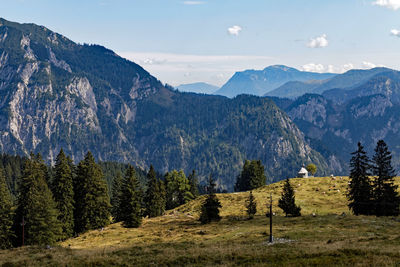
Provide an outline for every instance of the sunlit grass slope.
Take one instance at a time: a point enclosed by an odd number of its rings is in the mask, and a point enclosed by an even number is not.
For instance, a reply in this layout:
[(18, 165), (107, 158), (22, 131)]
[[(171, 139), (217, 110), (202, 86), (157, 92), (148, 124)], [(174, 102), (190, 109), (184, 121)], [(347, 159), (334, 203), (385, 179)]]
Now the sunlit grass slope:
[[(322, 215), (331, 214), (338, 214), (344, 212), (348, 212), (346, 195), (349, 180), (348, 177), (329, 177), (303, 178), (297, 178), (289, 179), (295, 191), (296, 199), (297, 204), (302, 207), (302, 214), (306, 215), (314, 213)], [(278, 199), (280, 198), (284, 182), (282, 181), (258, 189), (253, 191), (255, 197), (258, 205), (258, 214), (265, 214), (271, 193), (273, 201), (274, 212), (279, 215), (283, 215), (282, 211), (277, 207)], [(244, 204), (250, 192), (239, 192), (241, 193), (221, 194), (217, 194), (223, 206), (221, 216), (245, 216), (245, 210)], [(204, 197), (198, 199), (167, 213), (178, 212), (187, 213), (197, 215)]]
[[(308, 266), (313, 265), (338, 266), (395, 266), (400, 264), (400, 218), (382, 218), (350, 215), (347, 208), (346, 192), (348, 177), (325, 178), (291, 179), (291, 183), (295, 186), (297, 203), (301, 205), (303, 216), (296, 218), (285, 218), (276, 204), (282, 189), (283, 181), (254, 191), (258, 204), (258, 213), (254, 220), (246, 220), (244, 204), (249, 192), (218, 195), (223, 207), (221, 211), (223, 218), (220, 222), (202, 226), (197, 220), (202, 197), (172, 211), (168, 211), (166, 215), (157, 218), (145, 219), (143, 225), (137, 229), (122, 228), (120, 224), (113, 224), (102, 230), (95, 230), (64, 242), (58, 247), (49, 250), (44, 248), (28, 247), (5, 251), (0, 251), (0, 262), (8, 266), (42, 266), (46, 265), (91, 266), (209, 266), (259, 265), (264, 266)], [(269, 246), (267, 231), (269, 225), (265, 213), (271, 192), (274, 200), (274, 236), (281, 242)]]

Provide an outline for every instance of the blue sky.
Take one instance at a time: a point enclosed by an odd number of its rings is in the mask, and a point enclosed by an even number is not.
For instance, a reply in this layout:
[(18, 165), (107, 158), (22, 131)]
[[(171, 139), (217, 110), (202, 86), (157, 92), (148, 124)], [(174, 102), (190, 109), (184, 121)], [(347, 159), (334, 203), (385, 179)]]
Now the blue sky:
[(236, 71), (247, 69), (260, 69), (273, 64), (284, 64), (304, 70), (324, 72), (342, 72), (352, 68), (369, 68), (375, 66), (384, 66), (400, 69), (400, 0), (226, 0), (181, 1), (177, 0), (78, 0), (63, 1), (55, 0), (0, 0), (0, 16), (11, 21), (22, 22), (31, 22), (45, 26), (79, 43), (94, 43), (103, 45), (132, 60), (139, 64), (162, 81), (173, 85), (201, 81), (222, 85)]

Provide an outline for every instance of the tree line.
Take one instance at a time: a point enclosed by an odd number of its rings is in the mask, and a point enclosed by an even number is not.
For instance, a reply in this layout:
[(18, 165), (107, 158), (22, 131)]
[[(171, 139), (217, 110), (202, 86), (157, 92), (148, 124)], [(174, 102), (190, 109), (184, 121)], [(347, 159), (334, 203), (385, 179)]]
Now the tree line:
[(394, 183), (395, 172), (391, 162), (392, 157), (387, 145), (383, 140), (379, 140), (374, 150), (374, 154), (372, 160), (370, 160), (360, 141), (356, 151), (352, 153), (352, 157), (350, 161), (350, 167), (351, 169), (349, 177), (350, 178), (348, 195), (349, 203), (349, 209), (356, 215), (396, 216), (399, 216), (400, 200), (400, 196), (397, 191), (398, 187)]
[(199, 193), (196, 173), (194, 170), (187, 178), (183, 172), (174, 170), (165, 174), (163, 179), (159, 178), (152, 165), (147, 173), (146, 187), (140, 186), (137, 171), (129, 164), (124, 175), (118, 175), (114, 178), (110, 197), (103, 171), (90, 152), (85, 155), (84, 159), (75, 165), (70, 157), (60, 150), (53, 168), (49, 168), (44, 162), (40, 154), (30, 154), (30, 157), (24, 160), (21, 175), (18, 179), (14, 198), (6, 179), (3, 168), (0, 167), (0, 248), (9, 248), (13, 246), (30, 245), (50, 245), (60, 240), (64, 240), (90, 230), (103, 228), (112, 222), (121, 222), (126, 227), (139, 227), (144, 216), (153, 217), (162, 215), (166, 209), (171, 209), (183, 204), (197, 197)]

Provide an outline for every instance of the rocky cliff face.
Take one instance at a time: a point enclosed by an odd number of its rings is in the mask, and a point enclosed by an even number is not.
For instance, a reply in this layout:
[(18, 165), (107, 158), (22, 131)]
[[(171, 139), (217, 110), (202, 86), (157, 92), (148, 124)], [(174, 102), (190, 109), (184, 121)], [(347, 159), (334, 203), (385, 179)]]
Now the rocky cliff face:
[(304, 133), (307, 137), (324, 146), (329, 153), (323, 153), (324, 149), (318, 148), (313, 146), (326, 157), (331, 168), (340, 171), (347, 171), (350, 153), (356, 149), (357, 142), (362, 142), (371, 156), (376, 143), (379, 139), (384, 139), (388, 144), (393, 153), (393, 163), (398, 169), (400, 165), (399, 150), (400, 137), (398, 134), (400, 130), (400, 123), (398, 122), (400, 118), (400, 105), (388, 96), (378, 94), (362, 97), (357, 97), (349, 101), (342, 104), (338, 104), (331, 101), (320, 95), (304, 95), (291, 104), (286, 110), (289, 115)]
[(159, 170), (183, 169), (188, 172), (192, 169), (197, 169), (201, 179), (213, 172), (222, 187), (232, 189), (234, 181), (245, 159), (261, 159), (266, 166), (266, 171), (270, 179), (281, 179), (294, 175), (302, 163), (314, 162), (319, 165), (322, 174), (328, 173), (328, 166), (324, 158), (306, 143), (303, 135), (293, 122), (269, 100), (256, 97), (239, 97), (232, 100), (224, 97), (180, 93), (166, 87), (135, 63), (125, 60), (106, 48), (95, 45), (79, 45), (41, 26), (13, 23), (0, 19), (0, 148), (2, 152), (27, 154), (31, 151), (42, 153), (46, 161), (53, 162), (61, 147), (77, 161), (89, 150), (99, 159), (134, 163), (145, 168), (152, 164)]

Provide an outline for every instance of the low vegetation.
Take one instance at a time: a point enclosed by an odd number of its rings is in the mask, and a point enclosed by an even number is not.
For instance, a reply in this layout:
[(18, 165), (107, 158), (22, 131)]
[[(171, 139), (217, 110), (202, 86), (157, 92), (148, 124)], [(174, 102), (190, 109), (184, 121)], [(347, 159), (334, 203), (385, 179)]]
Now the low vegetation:
[[(245, 205), (249, 192), (225, 194), (217, 194), (222, 206), (221, 211), (221, 221), (203, 225), (198, 221), (200, 208), (206, 196), (199, 198), (166, 213), (164, 216), (144, 219), (141, 227), (131, 229), (123, 228), (119, 223), (83, 234), (78, 237), (67, 240), (50, 249), (39, 247), (24, 247), (0, 252), (0, 262), (5, 266), (15, 266), (72, 265), (76, 266), (91, 265), (107, 266), (112, 265), (122, 265), (149, 266), (154, 265), (175, 266), (180, 265), (195, 266), (220, 265), (224, 266), (257, 264), (274, 266), (289, 265), (340, 265), (344, 266), (357, 265), (394, 266), (400, 262), (400, 217), (351, 216), (347, 206), (346, 192), (349, 180), (347, 177), (322, 177), (306, 179), (297, 178), (289, 179), (296, 195), (296, 202), (302, 209), (302, 217), (286, 217), (276, 204), (282, 192), (284, 181), (253, 190), (253, 194), (257, 203), (257, 212), (253, 220), (248, 220)], [(273, 197), (274, 227), (274, 235), (276, 243), (268, 244), (268, 219), (265, 215), (271, 192)], [(400, 184), (400, 178), (395, 178), (395, 183)]]

